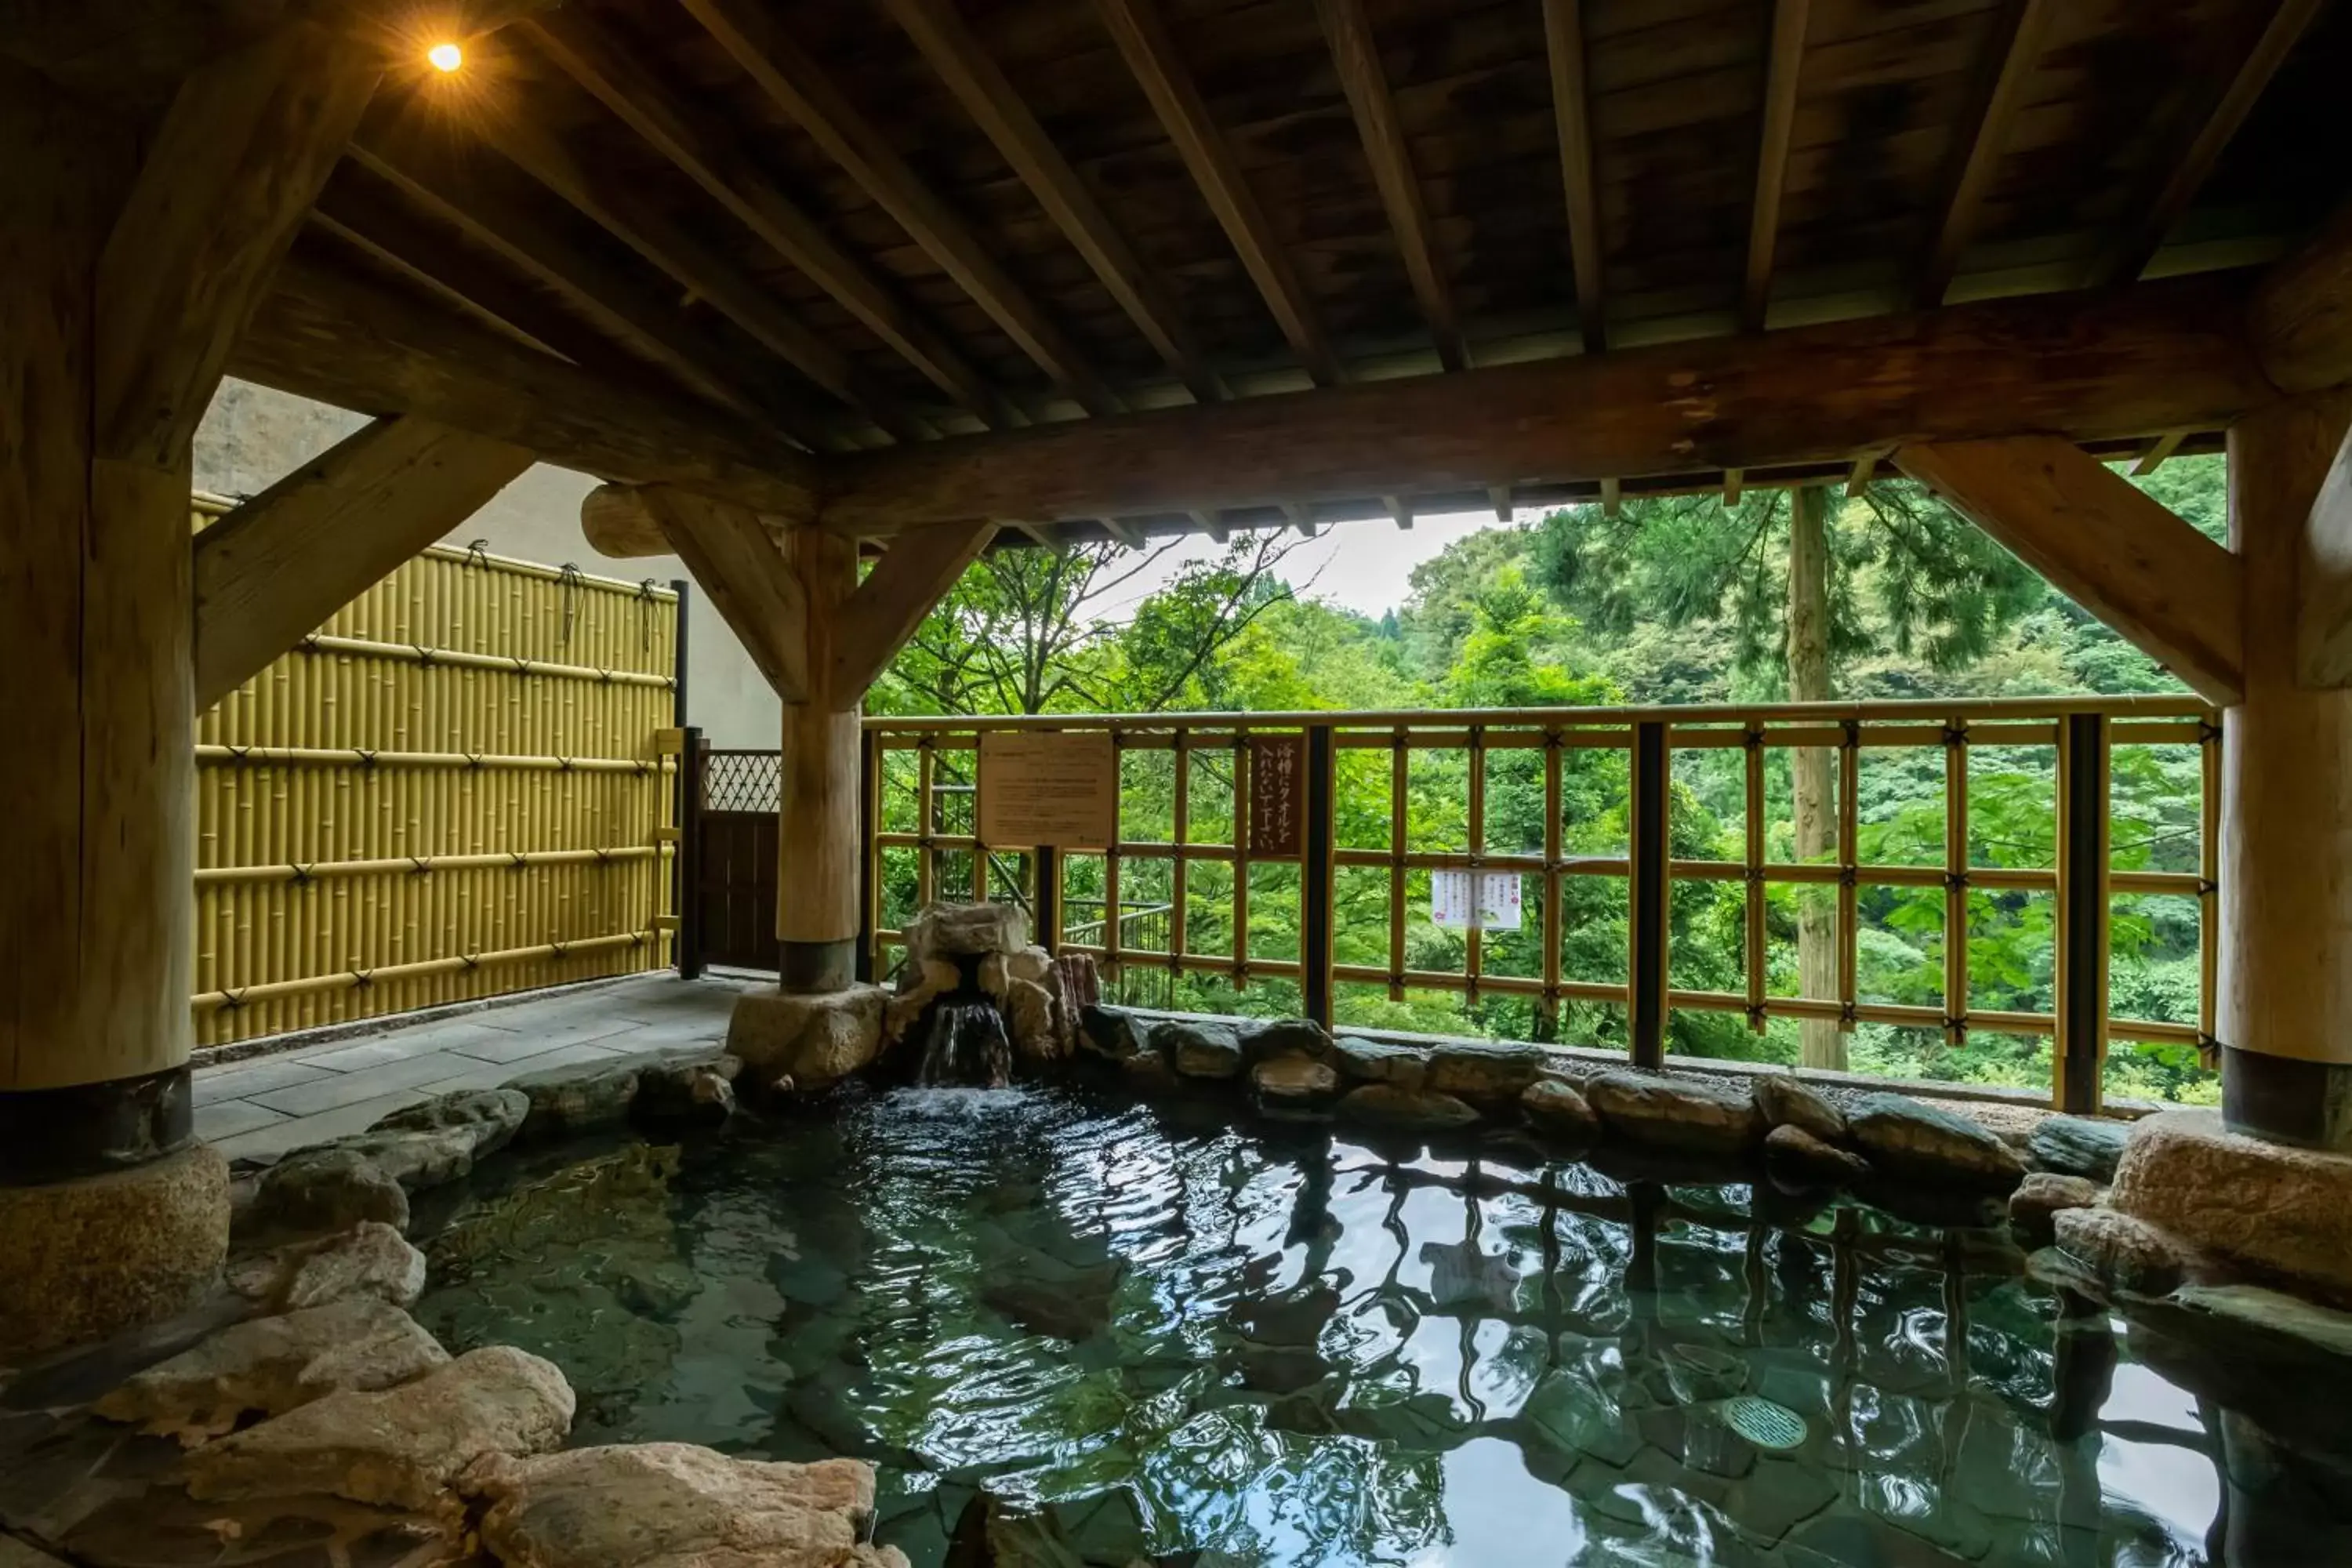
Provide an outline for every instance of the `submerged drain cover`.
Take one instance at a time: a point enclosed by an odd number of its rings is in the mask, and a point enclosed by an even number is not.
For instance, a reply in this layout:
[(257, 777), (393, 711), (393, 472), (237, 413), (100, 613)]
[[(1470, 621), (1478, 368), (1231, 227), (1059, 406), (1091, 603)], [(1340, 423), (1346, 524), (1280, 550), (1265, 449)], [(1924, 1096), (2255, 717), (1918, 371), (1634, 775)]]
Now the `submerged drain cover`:
[(1723, 1413), (1727, 1425), (1740, 1436), (1761, 1447), (1778, 1450), (1794, 1449), (1803, 1442), (1807, 1428), (1801, 1416), (1781, 1405), (1753, 1395), (1740, 1395), (1727, 1401)]

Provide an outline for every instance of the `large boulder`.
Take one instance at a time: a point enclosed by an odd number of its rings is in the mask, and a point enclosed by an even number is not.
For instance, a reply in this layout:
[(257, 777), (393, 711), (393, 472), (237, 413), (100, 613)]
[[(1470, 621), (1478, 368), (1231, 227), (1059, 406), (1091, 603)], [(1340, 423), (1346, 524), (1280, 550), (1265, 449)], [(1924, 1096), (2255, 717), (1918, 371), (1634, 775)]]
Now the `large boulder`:
[(496, 1454), (477, 1462), (461, 1479), (463, 1490), (488, 1503), (480, 1523), (482, 1541), (501, 1563), (531, 1568), (844, 1568), (850, 1563), (905, 1568), (906, 1560), (895, 1549), (861, 1547), (874, 1511), (874, 1481), (870, 1466), (838, 1458), (806, 1465), (735, 1458), (684, 1443), (587, 1447), (522, 1459)]
[(1285, 1056), (1259, 1061), (1251, 1070), (1251, 1082), (1260, 1107), (1276, 1114), (1318, 1111), (1328, 1105), (1339, 1096), (1340, 1082), (1338, 1073), (1326, 1063), (1301, 1056)]
[(1560, 1079), (1540, 1079), (1528, 1085), (1519, 1096), (1519, 1104), (1530, 1125), (1549, 1138), (1581, 1150), (1590, 1147), (1601, 1134), (1601, 1118), (1577, 1086)]
[(883, 1010), (888, 994), (879, 986), (861, 985), (836, 992), (799, 994), (768, 992), (749, 993), (738, 998), (730, 1021), (727, 1049), (744, 1062), (747, 1075), (762, 1088), (779, 1087), (787, 1079), (801, 1090), (822, 1089), (855, 1074), (873, 1061), (881, 1047)]
[(370, 1391), (397, 1386), (434, 1370), (451, 1359), (433, 1337), (399, 1308), (375, 1299), (358, 1297), (233, 1325), (199, 1344), (135, 1375), (100, 1399), (92, 1408), (100, 1416), (178, 1438), (192, 1447), (233, 1429), (249, 1414), (275, 1416), (341, 1390)]
[(2025, 1174), (2025, 1164), (2016, 1151), (1983, 1125), (1960, 1116), (1899, 1095), (1881, 1093), (1863, 1097), (1847, 1112), (1851, 1142), (1884, 1174), (1897, 1181), (1930, 1185), (1950, 1183), (2004, 1194), (2015, 1189)]
[(1495, 1104), (1517, 1099), (1552, 1063), (1552, 1055), (1540, 1046), (1511, 1042), (1459, 1040), (1441, 1043), (1431, 1052), (1423, 1086), (1426, 1089), (1479, 1103)]
[(2009, 1217), (2013, 1227), (2033, 1246), (2049, 1245), (2054, 1237), (2056, 1215), (2064, 1210), (2091, 1207), (2098, 1203), (2105, 1190), (2086, 1177), (2047, 1171), (2030, 1172), (2009, 1199)]
[(1165, 1021), (1157, 1027), (1154, 1037), (1169, 1051), (1172, 1066), (1181, 1076), (1198, 1079), (1222, 1079), (1239, 1076), (1244, 1061), (1237, 1032), (1230, 1024), (1202, 1019), (1181, 1018)]
[(1107, 1005), (1084, 1006), (1080, 1015), (1080, 1040), (1091, 1052), (1119, 1063), (1154, 1054), (1155, 1022), (1126, 1008)]
[(1391, 1083), (1363, 1083), (1339, 1100), (1338, 1111), (1343, 1117), (1379, 1128), (1422, 1131), (1440, 1131), (1467, 1127), (1479, 1120), (1479, 1111), (1459, 1098), (1430, 1091), (1403, 1089)]
[(470, 1153), (475, 1160), (486, 1157), (504, 1147), (520, 1128), (531, 1107), (528, 1095), (510, 1087), (457, 1091), (392, 1111), (371, 1126), (370, 1132), (464, 1131), (471, 1139)]
[(908, 955), (919, 963), (927, 959), (1017, 953), (1029, 945), (1025, 915), (1015, 906), (993, 902), (930, 904), (908, 923), (905, 934)]
[(389, 1225), (364, 1220), (347, 1232), (246, 1258), (231, 1269), (230, 1283), (241, 1294), (267, 1304), (272, 1310), (284, 1311), (320, 1306), (348, 1299), (365, 1298), (404, 1308), (413, 1305), (422, 1294), (426, 1279), (425, 1256)]
[(1599, 1073), (1586, 1083), (1585, 1096), (1611, 1134), (1645, 1146), (1701, 1154), (1727, 1155), (1749, 1152), (1764, 1134), (1763, 1119), (1745, 1085), (1629, 1070)]
[(404, 1230), (411, 1217), (407, 1193), (402, 1183), (359, 1149), (337, 1144), (294, 1152), (262, 1174), (252, 1200), (240, 1215), (243, 1226), (255, 1231), (301, 1234), (346, 1230), (362, 1222), (376, 1222)]
[(1425, 1085), (1431, 1053), (1419, 1046), (1361, 1036), (1342, 1034), (1333, 1039), (1334, 1063), (1343, 1077), (1352, 1081), (1384, 1083), (1403, 1090), (1417, 1090)]
[(1287, 1057), (1328, 1060), (1332, 1054), (1332, 1038), (1321, 1026), (1304, 1017), (1250, 1021), (1239, 1026), (1240, 1043), (1247, 1058), (1254, 1063)]
[(1788, 1072), (1774, 1072), (1759, 1075), (1752, 1083), (1753, 1099), (1768, 1127), (1794, 1126), (1827, 1145), (1842, 1144), (1848, 1135), (1846, 1114), (1820, 1091)]
[(2027, 1152), (2032, 1163), (2041, 1170), (2085, 1178), (2103, 1184), (2112, 1182), (2129, 1137), (2132, 1124), (2118, 1121), (2061, 1115), (2045, 1117), (2028, 1137)]
[(1057, 1017), (1055, 992), (1041, 983), (1014, 976), (1007, 978), (996, 996), (1015, 1053), (1022, 1060), (1034, 1064), (1045, 1064), (1060, 1060), (1069, 1051), (1066, 1033)]
[(714, 1050), (681, 1054), (656, 1055), (639, 1058), (638, 1087), (630, 1110), (631, 1119), (639, 1125), (654, 1129), (721, 1125), (732, 1115), (737, 1102), (732, 1082), (743, 1067), (740, 1058)]
[(2251, 1272), (2329, 1300), (2352, 1304), (2352, 1157), (2274, 1144), (2228, 1131), (2214, 1110), (2182, 1110), (2150, 1116), (2133, 1128), (2108, 1200), (2114, 1209), (2156, 1224), (2185, 1242)]
[(1763, 1155), (1768, 1173), (1783, 1187), (1801, 1191), (1826, 1187), (1851, 1187), (1870, 1180), (1873, 1170), (1865, 1159), (1817, 1135), (1792, 1121), (1774, 1125), (1764, 1138)]
[(526, 1095), (530, 1105), (524, 1131), (533, 1140), (564, 1137), (621, 1126), (628, 1121), (640, 1087), (643, 1066), (632, 1058), (617, 1058), (572, 1065), (527, 1075), (511, 1081), (510, 1088)]
[(488, 1454), (541, 1454), (561, 1446), (574, 1412), (574, 1394), (556, 1366), (512, 1347), (498, 1346), (473, 1351), (419, 1379), (383, 1392), (336, 1392), (195, 1451), (186, 1464), (188, 1489), (200, 1500), (331, 1494), (360, 1502), (426, 1510), (459, 1473)]
[(2093, 1206), (2063, 1209), (2054, 1214), (2053, 1229), (2056, 1246), (2101, 1278), (2109, 1287), (2148, 1296), (2163, 1296), (2183, 1282), (2198, 1263), (2193, 1254), (2161, 1228), (2111, 1208)]

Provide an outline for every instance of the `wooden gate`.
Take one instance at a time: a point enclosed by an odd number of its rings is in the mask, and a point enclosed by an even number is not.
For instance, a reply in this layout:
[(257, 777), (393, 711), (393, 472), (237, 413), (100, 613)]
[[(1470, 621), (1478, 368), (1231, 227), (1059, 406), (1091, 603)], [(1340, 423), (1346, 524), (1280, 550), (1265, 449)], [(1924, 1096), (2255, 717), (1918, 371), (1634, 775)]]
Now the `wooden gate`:
[(773, 972), (778, 965), (777, 904), (781, 755), (779, 752), (696, 748), (691, 800), (687, 952), (681, 955), (681, 970), (691, 974), (706, 964)]

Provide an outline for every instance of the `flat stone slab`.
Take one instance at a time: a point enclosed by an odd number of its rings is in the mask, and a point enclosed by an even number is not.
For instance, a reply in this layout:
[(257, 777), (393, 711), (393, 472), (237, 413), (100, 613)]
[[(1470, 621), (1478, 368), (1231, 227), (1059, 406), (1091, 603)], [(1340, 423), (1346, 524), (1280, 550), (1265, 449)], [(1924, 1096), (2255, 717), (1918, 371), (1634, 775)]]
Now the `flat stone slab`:
[(1377, 1127), (1406, 1131), (1434, 1131), (1462, 1128), (1478, 1121), (1478, 1110), (1455, 1097), (1423, 1090), (1405, 1089), (1388, 1083), (1370, 1083), (1351, 1090), (1338, 1102), (1340, 1116)]
[(2113, 1207), (2162, 1227), (2197, 1248), (2279, 1282), (2286, 1282), (2331, 1300), (2352, 1302), (2352, 1157), (2274, 1144), (2228, 1131), (2217, 1110), (2183, 1109), (2149, 1117), (2133, 1128), (2108, 1199)]
[(2026, 1167), (2019, 1153), (1981, 1123), (1903, 1096), (1881, 1093), (1863, 1097), (1848, 1110), (1848, 1127), (1852, 1144), (1882, 1173), (1895, 1180), (1927, 1184), (1957, 1183), (2005, 1194), (2020, 1184)]
[(1609, 1131), (1635, 1144), (1703, 1154), (1741, 1154), (1753, 1149), (1763, 1137), (1764, 1122), (1749, 1091), (1742, 1085), (1627, 1070), (1596, 1074), (1585, 1086), (1584, 1095)]

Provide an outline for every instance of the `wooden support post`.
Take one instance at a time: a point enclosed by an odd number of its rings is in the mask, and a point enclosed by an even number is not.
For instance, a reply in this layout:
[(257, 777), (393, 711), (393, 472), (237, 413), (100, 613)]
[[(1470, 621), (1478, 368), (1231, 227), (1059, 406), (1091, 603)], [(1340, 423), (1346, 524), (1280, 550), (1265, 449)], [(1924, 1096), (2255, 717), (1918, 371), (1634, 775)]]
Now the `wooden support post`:
[(2108, 735), (2106, 720), (2100, 714), (2074, 714), (2066, 720), (2060, 750), (2058, 866), (2059, 898), (2055, 1046), (2056, 1102), (2061, 1110), (2094, 1115), (2099, 1108), (2106, 1044), (2109, 947)]
[(855, 543), (816, 528), (789, 529), (782, 553), (805, 610), (805, 653), (811, 680), (801, 700), (785, 702), (782, 720), (778, 930), (782, 986), (787, 993), (844, 990), (853, 980), (859, 924), (860, 692), (842, 692), (831, 679), (842, 638), (844, 609), (856, 587)]
[(2223, 1052), (2224, 1115), (2241, 1130), (2293, 1142), (2352, 1150), (2352, 835), (2347, 837), (2346, 758), (2352, 757), (2352, 689), (2306, 682), (2301, 669), (2299, 622), (2345, 568), (2327, 542), (2352, 533), (2352, 477), (2344, 448), (2352, 395), (2336, 394), (2276, 408), (2242, 421), (2229, 434), (2231, 540), (2245, 577), (2244, 700), (2223, 714), (2217, 1032)]
[(1632, 761), (1629, 994), (1628, 1017), (1632, 1060), (1636, 1067), (1655, 1069), (1663, 1068), (1667, 1009), (1667, 955), (1669, 878), (1667, 822), (1669, 761), (1665, 723), (1644, 721), (1635, 725)]
[(875, 934), (879, 926), (880, 870), (875, 839), (881, 827), (881, 752), (878, 735), (861, 731), (858, 858), (859, 879), (859, 919), (854, 965), (855, 979), (860, 984), (874, 984), (877, 971), (877, 945)]
[(374, 421), (203, 531), (194, 544), (194, 708), (205, 711), (297, 644), (303, 636), (431, 542), (448, 533), (532, 464), (529, 451), (408, 416)]
[(702, 823), (708, 746), (700, 728), (687, 725), (684, 729), (678, 776), (679, 848), (676, 878), (679, 925), (676, 953), (677, 969), (682, 979), (697, 979), (704, 972), (707, 934), (702, 892), (704, 839)]
[(1328, 1029), (1333, 1025), (1333, 938), (1335, 754), (1331, 727), (1319, 724), (1307, 727), (1305, 847), (1301, 861), (1301, 992), (1305, 1015)]

